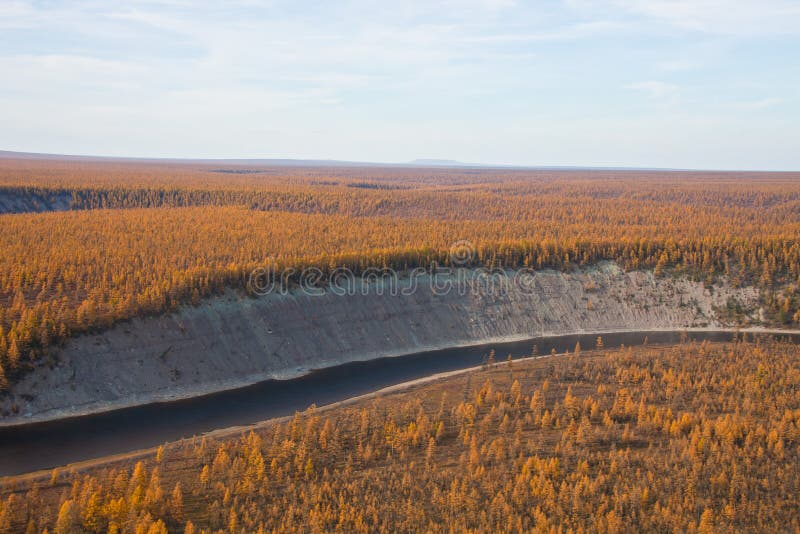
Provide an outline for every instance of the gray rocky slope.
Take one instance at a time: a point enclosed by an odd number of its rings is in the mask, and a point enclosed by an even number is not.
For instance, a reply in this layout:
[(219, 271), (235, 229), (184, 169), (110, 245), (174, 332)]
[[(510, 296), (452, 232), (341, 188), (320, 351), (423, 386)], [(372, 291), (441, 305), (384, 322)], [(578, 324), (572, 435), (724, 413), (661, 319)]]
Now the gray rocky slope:
[(169, 315), (125, 322), (103, 333), (75, 338), (57, 354), (56, 368), (41, 366), (25, 377), (0, 404), (0, 425), (45, 420), (170, 399), (183, 398), (242, 386), (271, 378), (290, 378), (318, 368), (359, 360), (400, 355), (452, 346), (520, 339), (549, 334), (722, 326), (714, 310), (732, 298), (753, 310), (758, 298), (756, 289), (721, 286), (708, 289), (701, 284), (682, 279), (656, 278), (649, 272), (622, 272), (612, 263), (572, 273), (541, 271), (527, 292), (507, 283), (504, 290), (480, 290), (468, 285), (443, 295), (431, 290), (428, 276), (417, 279), (416, 291), (392, 296), (385, 285), (382, 296), (376, 284), (367, 292), (343, 296), (328, 291), (315, 297), (298, 291), (251, 298), (230, 293)]

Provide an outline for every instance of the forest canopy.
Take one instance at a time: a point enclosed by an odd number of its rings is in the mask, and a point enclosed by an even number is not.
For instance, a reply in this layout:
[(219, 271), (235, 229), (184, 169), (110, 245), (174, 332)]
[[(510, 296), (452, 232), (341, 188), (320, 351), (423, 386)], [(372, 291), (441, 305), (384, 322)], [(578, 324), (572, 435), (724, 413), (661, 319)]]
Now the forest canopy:
[(626, 269), (654, 269), (657, 275), (673, 273), (711, 282), (721, 275), (733, 284), (781, 289), (764, 302), (781, 324), (798, 322), (796, 285), (800, 272), (800, 181), (791, 173), (671, 173), (620, 171), (531, 171), (507, 169), (323, 168), (256, 167), (245, 165), (23, 160), (0, 159), (0, 205), (7, 213), (0, 216), (0, 391), (48, 353), (48, 349), (76, 334), (103, 329), (132, 317), (165, 313), (229, 290), (245, 291), (249, 273), (260, 267), (316, 267), (325, 272), (344, 266), (358, 273), (370, 267), (413, 268), (448, 264), (451, 244), (466, 239), (477, 247), (473, 265), (569, 270), (609, 259)]
[(232, 532), (580, 532), (792, 532), (800, 528), (800, 347), (772, 340), (738, 341), (727, 343), (686, 343), (674, 346), (585, 351), (566, 356), (503, 363), (343, 407), (315, 409), (225, 437), (198, 437), (162, 447), (135, 459), (125, 459), (78, 471), (64, 470), (7, 484), (0, 494), (0, 532)]

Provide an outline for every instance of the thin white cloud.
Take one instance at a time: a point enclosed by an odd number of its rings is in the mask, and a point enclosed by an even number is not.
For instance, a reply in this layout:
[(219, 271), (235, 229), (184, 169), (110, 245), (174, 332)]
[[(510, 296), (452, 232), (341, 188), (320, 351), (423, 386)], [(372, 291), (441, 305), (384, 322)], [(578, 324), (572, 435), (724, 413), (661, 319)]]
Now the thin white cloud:
[(742, 103), (740, 105), (741, 108), (752, 110), (761, 110), (773, 107), (780, 104), (784, 102), (784, 99), (772, 97), (769, 97), (761, 99)]
[(680, 91), (679, 87), (676, 85), (659, 81), (649, 80), (627, 84), (624, 88), (643, 92), (652, 98), (659, 99), (675, 98), (679, 95)]
[(661, 62), (657, 64), (658, 70), (666, 72), (681, 72), (694, 70), (701, 67), (701, 63), (696, 60), (678, 59), (680, 60), (673, 60)]
[(755, 35), (796, 34), (800, 25), (800, 3), (792, 0), (615, 0), (612, 5), (638, 15), (684, 29), (716, 34), (751, 36)]
[(26, 55), (0, 56), (0, 72), (15, 73), (3, 80), (4, 88), (39, 93), (53, 93), (54, 89), (66, 90), (70, 87), (94, 87), (119, 88), (140, 85), (136, 80), (141, 80), (151, 70), (147, 67), (131, 62), (100, 59), (95, 57), (64, 54), (47, 54), (45, 55)]
[(554, 29), (547, 29), (537, 32), (519, 34), (509, 33), (469, 36), (463, 40), (470, 42), (485, 43), (522, 43), (577, 40), (611, 33), (626, 26), (618, 21), (608, 20), (597, 20), (599, 21), (583, 22)]
[(704, 34), (748, 37), (770, 35), (796, 35), (800, 26), (800, 3), (795, 0), (564, 0), (564, 5), (574, 13), (588, 20), (595, 20), (611, 17), (625, 21), (630, 31), (639, 31), (646, 33), (661, 32), (666, 29), (676, 29)]
[(27, 2), (20, 0), (4, 0), (0, 5), (0, 28), (7, 29), (18, 29), (35, 27), (35, 22), (36, 10)]

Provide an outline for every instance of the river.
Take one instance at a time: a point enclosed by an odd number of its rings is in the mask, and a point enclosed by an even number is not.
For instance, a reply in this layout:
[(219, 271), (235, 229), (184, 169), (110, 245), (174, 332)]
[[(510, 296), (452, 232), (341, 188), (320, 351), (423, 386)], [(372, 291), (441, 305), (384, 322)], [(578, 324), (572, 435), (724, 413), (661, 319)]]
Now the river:
[[(289, 380), (270, 380), (246, 387), (190, 399), (126, 408), (98, 414), (14, 427), (0, 428), (0, 476), (15, 475), (105, 456), (133, 451), (227, 427), (250, 424), (304, 410), (312, 404), (322, 406), (393, 385), (435, 374), (480, 365), (490, 350), (495, 349), (499, 362), (510, 354), (515, 358), (530, 356), (535, 344), (539, 354), (572, 350), (578, 342), (586, 349), (595, 347), (597, 333), (533, 338), (523, 341), (454, 348), (346, 364), (314, 371), (305, 376)], [(687, 335), (694, 340), (726, 341), (732, 339), (732, 332), (639, 331), (601, 334), (606, 348), (640, 345), (646, 337), (650, 343), (674, 343)], [(800, 337), (783, 335), (798, 343)]]

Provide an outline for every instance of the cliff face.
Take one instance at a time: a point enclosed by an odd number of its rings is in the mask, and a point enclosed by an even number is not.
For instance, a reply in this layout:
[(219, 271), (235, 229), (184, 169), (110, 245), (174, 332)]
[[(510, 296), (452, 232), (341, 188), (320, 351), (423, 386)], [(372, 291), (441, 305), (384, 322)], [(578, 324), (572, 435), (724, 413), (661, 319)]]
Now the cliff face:
[(71, 193), (64, 191), (56, 191), (52, 192), (42, 191), (32, 191), (25, 188), (0, 188), (0, 214), (36, 212), (65, 211), (71, 209), (71, 205), (72, 197)]
[(572, 332), (720, 327), (713, 308), (735, 298), (747, 308), (755, 308), (758, 292), (751, 288), (714, 287), (712, 292), (696, 282), (656, 277), (646, 272), (621, 273), (612, 263), (569, 274), (550, 271), (538, 272), (532, 292), (524, 293), (512, 285), (504, 291), (454, 290), (442, 296), (431, 290), (428, 276), (417, 279), (417, 290), (407, 295), (381, 294), (376, 285), (364, 294), (341, 296), (328, 291), (317, 297), (298, 292), (247, 299), (232, 293), (164, 317), (133, 320), (103, 333), (75, 338), (59, 352), (57, 365), (52, 369), (42, 366), (27, 376), (0, 405), (3, 414), (0, 425), (49, 419), (162, 400), (188, 397), (250, 384), (267, 378), (289, 378), (319, 368), (353, 361), (406, 354), (446, 347)]

